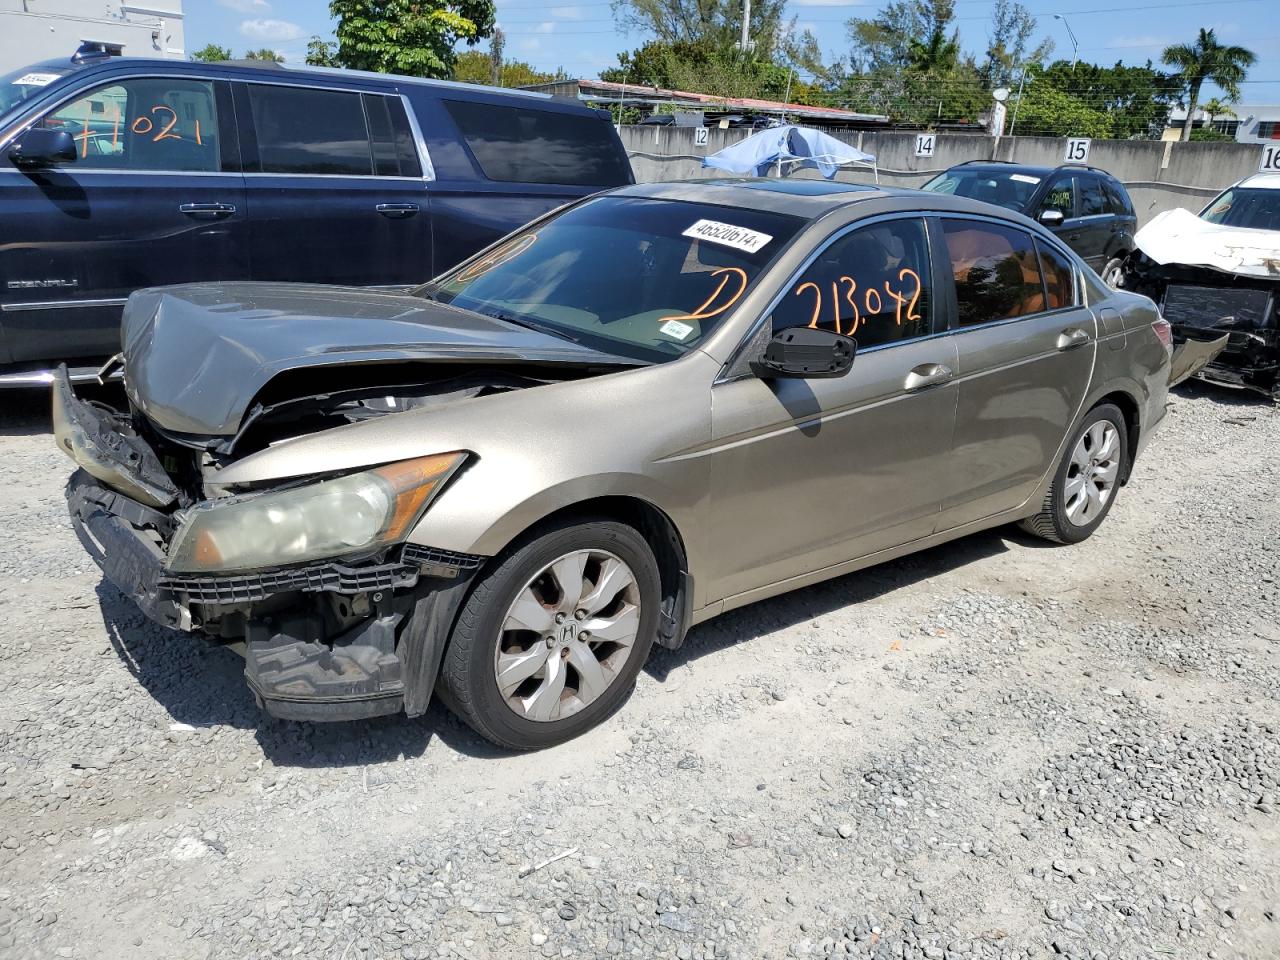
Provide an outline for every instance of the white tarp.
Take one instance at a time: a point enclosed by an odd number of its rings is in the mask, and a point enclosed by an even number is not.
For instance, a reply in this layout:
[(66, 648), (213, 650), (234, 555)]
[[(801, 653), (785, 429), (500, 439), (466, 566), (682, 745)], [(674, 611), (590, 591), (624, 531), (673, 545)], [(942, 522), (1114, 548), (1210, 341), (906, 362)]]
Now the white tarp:
[(1177, 209), (1159, 214), (1136, 234), (1135, 243), (1141, 251), (1158, 264), (1178, 264), (1207, 267), (1230, 273), (1272, 279), (1280, 279), (1280, 231), (1244, 228), (1209, 223), (1187, 209)]

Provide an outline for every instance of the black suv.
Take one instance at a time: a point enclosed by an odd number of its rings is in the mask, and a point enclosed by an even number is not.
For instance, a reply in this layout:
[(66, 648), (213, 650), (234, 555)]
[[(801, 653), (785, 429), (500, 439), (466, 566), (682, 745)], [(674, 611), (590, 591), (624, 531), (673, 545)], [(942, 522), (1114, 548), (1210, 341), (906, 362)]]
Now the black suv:
[(1113, 287), (1118, 280), (1124, 259), (1133, 249), (1137, 218), (1131, 201), (1122, 183), (1110, 174), (1098, 168), (1075, 165), (1053, 167), (1033, 166), (1001, 161), (970, 161), (948, 169), (923, 186), (925, 190), (970, 198), (1015, 210), (1039, 221), (1070, 246)]
[(628, 159), (606, 112), (542, 94), (377, 74), (255, 63), (196, 63), (115, 56), (103, 45), (87, 44), (72, 58), (29, 65), (0, 78), (0, 387), (44, 383), (55, 363), (66, 360), (89, 376), (102, 360), (120, 349), (119, 317), (127, 296), (141, 287), (201, 281), (278, 280), (362, 286), (421, 284), (522, 224), (587, 194), (633, 181)]

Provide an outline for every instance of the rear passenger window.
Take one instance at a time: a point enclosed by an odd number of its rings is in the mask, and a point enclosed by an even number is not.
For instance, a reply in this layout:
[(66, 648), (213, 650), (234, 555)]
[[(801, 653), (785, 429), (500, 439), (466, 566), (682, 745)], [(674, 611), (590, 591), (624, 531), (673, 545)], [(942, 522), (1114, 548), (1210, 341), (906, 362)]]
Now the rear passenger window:
[(1131, 205), (1123, 189), (1119, 184), (1108, 181), (1103, 181), (1103, 187), (1108, 203), (1108, 212), (1121, 216), (1128, 216), (1132, 214)]
[(467, 101), (444, 100), (444, 104), (486, 178), (497, 181), (573, 185), (614, 186), (629, 182), (630, 172), (610, 125), (604, 120), (594, 116), (547, 111), (534, 108), (517, 108)]
[(1102, 189), (1101, 181), (1095, 177), (1085, 177), (1078, 180), (1081, 188), (1080, 199), (1081, 206), (1080, 217), (1088, 216), (1101, 215), (1109, 213), (1107, 201)]
[(862, 348), (926, 335), (932, 331), (932, 309), (928, 243), (923, 220), (905, 218), (859, 228), (832, 242), (796, 280), (773, 312), (773, 331), (799, 326), (821, 328), (854, 337)]
[(1046, 309), (1053, 310), (1074, 306), (1076, 301), (1076, 287), (1074, 270), (1069, 260), (1055, 248), (1038, 240), (1036, 244), (1039, 254), (1046, 292)]
[(295, 87), (248, 84), (247, 89), (258, 145), (260, 171), (270, 173), (307, 174), (373, 175), (372, 147), (360, 94)]
[(212, 82), (171, 78), (138, 78), (98, 88), (62, 106), (38, 122), (44, 128), (67, 131), (77, 145), (77, 168), (94, 169), (193, 172), (215, 172), (221, 169), (216, 104)]
[(1037, 257), (1031, 236), (1020, 229), (985, 222), (943, 219), (942, 226), (956, 287), (959, 325), (963, 327), (1044, 311), (1046, 301)]

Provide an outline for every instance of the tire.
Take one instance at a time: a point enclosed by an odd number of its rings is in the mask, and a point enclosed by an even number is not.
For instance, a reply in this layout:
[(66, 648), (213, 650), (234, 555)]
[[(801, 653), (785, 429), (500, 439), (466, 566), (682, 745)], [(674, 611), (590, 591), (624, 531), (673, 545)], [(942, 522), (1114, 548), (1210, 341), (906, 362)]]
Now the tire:
[[(481, 576), (460, 611), (441, 665), (439, 689), (448, 706), (480, 735), (505, 749), (536, 750), (571, 740), (603, 721), (625, 701), (656, 637), (661, 596), (659, 569), (650, 547), (635, 529), (609, 519), (576, 519), (540, 529), (515, 545)], [(577, 579), (579, 590), (577, 597), (560, 585)], [(634, 624), (635, 634), (629, 642), (622, 642)]]
[(1123, 270), (1126, 259), (1125, 255), (1110, 259), (1103, 268), (1100, 275), (1104, 282), (1113, 289), (1122, 289)]
[[(1105, 518), (1114, 503), (1122, 478), (1126, 476), (1128, 452), (1127, 428), (1123, 413), (1115, 406), (1106, 402), (1091, 409), (1071, 436), (1039, 512), (1021, 522), (1021, 527), (1029, 533), (1058, 544), (1078, 543), (1090, 537)], [(1076, 478), (1085, 475), (1085, 480), (1077, 482)], [(1090, 483), (1089, 476), (1098, 478)]]

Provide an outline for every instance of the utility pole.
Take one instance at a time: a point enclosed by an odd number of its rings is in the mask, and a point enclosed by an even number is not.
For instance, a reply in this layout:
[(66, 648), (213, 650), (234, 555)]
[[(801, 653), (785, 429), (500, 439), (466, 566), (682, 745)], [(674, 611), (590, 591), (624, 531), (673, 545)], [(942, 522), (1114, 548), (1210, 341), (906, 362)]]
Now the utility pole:
[(740, 43), (740, 47), (743, 53), (748, 53), (750, 48), (749, 31), (749, 27), (751, 7), (751, 0), (743, 0), (743, 11)]

